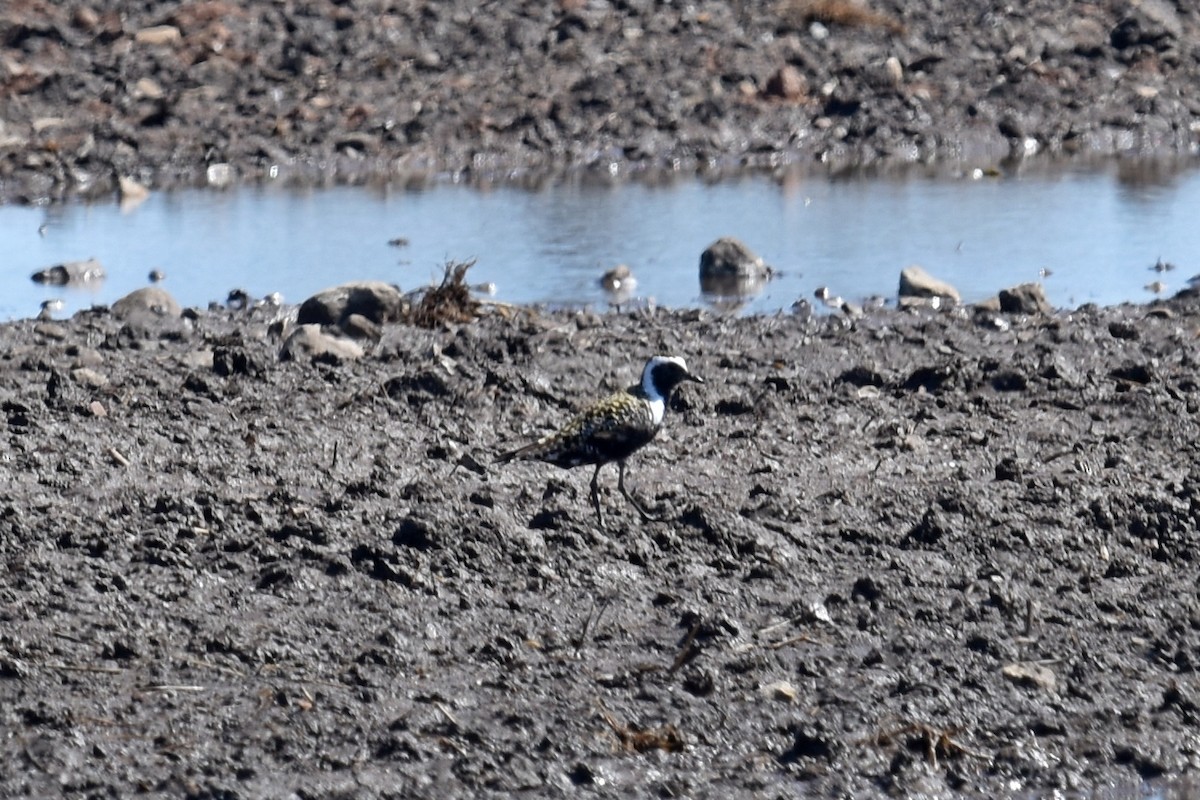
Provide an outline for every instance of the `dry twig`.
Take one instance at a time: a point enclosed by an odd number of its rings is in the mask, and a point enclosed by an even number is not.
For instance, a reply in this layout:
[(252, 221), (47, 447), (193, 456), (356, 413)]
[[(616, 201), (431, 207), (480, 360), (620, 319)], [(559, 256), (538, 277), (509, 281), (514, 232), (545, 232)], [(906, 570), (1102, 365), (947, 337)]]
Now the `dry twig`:
[(669, 752), (681, 752), (684, 748), (684, 742), (681, 734), (677, 728), (671, 724), (645, 730), (621, 723), (610, 713), (602, 710), (601, 716), (614, 732), (621, 746), (624, 751), (642, 753), (657, 749)]
[(959, 734), (962, 730), (955, 728), (940, 729), (924, 723), (909, 723), (890, 730), (880, 730), (875, 734), (858, 742), (883, 747), (894, 743), (900, 738), (906, 738), (910, 747), (915, 744), (921, 747), (927, 761), (934, 769), (938, 769), (938, 760), (939, 752), (944, 758), (962, 754), (978, 758), (988, 758), (987, 754), (970, 748), (956, 741), (953, 737)]
[(899, 35), (905, 29), (901, 22), (888, 14), (872, 10), (853, 0), (785, 0), (779, 7), (781, 15), (802, 25), (818, 22), (827, 25), (839, 25), (844, 27), (859, 28), (877, 27)]

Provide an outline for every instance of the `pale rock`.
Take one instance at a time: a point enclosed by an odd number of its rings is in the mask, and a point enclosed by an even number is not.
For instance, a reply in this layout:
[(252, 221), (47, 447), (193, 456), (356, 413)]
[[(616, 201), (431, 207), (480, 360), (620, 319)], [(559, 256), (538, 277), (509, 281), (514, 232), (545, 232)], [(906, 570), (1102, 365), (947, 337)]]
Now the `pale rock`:
[(909, 297), (931, 298), (936, 297), (951, 300), (956, 303), (961, 302), (961, 297), (957, 289), (950, 284), (934, 277), (918, 265), (913, 265), (902, 270), (899, 283), (899, 294), (900, 298)]
[(81, 285), (101, 280), (105, 278), (105, 270), (99, 261), (94, 258), (83, 260), (63, 262), (36, 272), (31, 276), (33, 281), (41, 284), (62, 285)]
[(1008, 313), (1033, 314), (1049, 314), (1053, 312), (1053, 307), (1046, 297), (1044, 289), (1040, 283), (1026, 283), (1006, 289), (1001, 290), (998, 297), (1001, 311)]
[(135, 41), (140, 44), (153, 45), (171, 45), (181, 43), (182, 35), (179, 28), (169, 25), (160, 25), (140, 29), (135, 34)]
[(324, 331), (319, 324), (304, 324), (296, 327), (285, 341), (280, 350), (280, 359), (285, 361), (290, 360), (299, 360), (302, 356), (314, 360), (339, 362), (360, 359), (364, 353), (363, 348), (354, 341), (332, 335)]
[(108, 378), (104, 375), (88, 367), (79, 367), (71, 371), (71, 377), (79, 385), (90, 388), (100, 388), (108, 384)]
[(177, 318), (181, 316), (182, 310), (179, 304), (166, 290), (156, 286), (140, 288), (129, 293), (112, 304), (111, 309), (112, 314), (121, 320), (139, 314), (147, 313), (155, 316)]

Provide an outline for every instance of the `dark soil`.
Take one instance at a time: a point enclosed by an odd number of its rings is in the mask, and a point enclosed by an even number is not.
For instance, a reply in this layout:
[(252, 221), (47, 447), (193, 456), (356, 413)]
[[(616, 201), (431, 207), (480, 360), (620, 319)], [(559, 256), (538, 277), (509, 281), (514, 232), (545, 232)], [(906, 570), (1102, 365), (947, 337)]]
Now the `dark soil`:
[[(706, 312), (578, 314), (518, 311), (427, 329), (392, 323), (365, 359), (344, 363), (280, 362), (265, 321), (233, 312), (193, 312), (178, 320), (122, 322), (100, 309), (60, 322), (19, 321), (0, 326), (0, 401), (5, 423), (0, 510), (0, 796), (471, 797), (489, 793), (560, 796), (572, 788), (642, 796), (989, 796), (1118, 787), (1117, 797), (1199, 769), (1200, 560), (1200, 388), (1194, 351), (1200, 301), (1182, 298), (1164, 303), (977, 324), (967, 313), (881, 311), (850, 324), (838, 317), (723, 318)], [(663, 520), (645, 523), (616, 491), (615, 467), (601, 472), (605, 527), (598, 526), (587, 498), (590, 469), (563, 471), (539, 463), (490, 464), (494, 454), (554, 428), (587, 400), (636, 380), (645, 356), (678, 353), (708, 382), (679, 390), (663, 437), (630, 460), (630, 486)]]
[[(838, 316), (731, 318), (706, 312), (554, 313), (486, 307), (474, 322), (430, 315), (431, 329), (391, 322), (361, 361), (282, 361), (268, 320), (232, 310), (123, 321), (101, 308), (64, 320), (0, 324), (0, 797), (429, 797), (619, 795), (682, 797), (1135, 795), (1149, 786), (1183, 787), (1200, 768), (1200, 389), (1195, 352), (1200, 300), (1183, 296), (1164, 303), (1040, 316), (881, 311), (851, 322)], [(992, 163), (1024, 153), (1186, 155), (1196, 146), (1200, 104), (1200, 10), (1187, 2), (871, 3), (626, 3), (146, 2), (8, 1), (0, 9), (0, 200), (108, 196), (123, 177), (154, 187), (242, 179), (318, 183), (455, 176), (483, 180), (593, 169), (617, 176), (662, 168), (709, 171), (790, 164)], [(604, 527), (588, 505), (589, 471), (491, 462), (493, 455), (552, 429), (588, 400), (635, 380), (647, 356), (680, 354), (708, 383), (679, 391), (663, 437), (630, 460), (629, 483), (663, 521), (644, 522), (616, 491), (615, 467), (602, 472)]]
[(478, 180), (523, 176), (536, 181), (556, 170), (594, 168), (608, 175), (658, 169), (716, 170), (789, 163), (852, 164), (964, 161), (983, 167), (1033, 151), (1080, 155), (1194, 153), (1200, 131), (1200, 6), (1179, 0), (990, 3), (823, 0), (669, 3), (592, 0), (475, 3), (404, 0), (189, 0), (6, 0), (0, 14), (0, 200), (109, 195), (123, 176), (153, 187), (243, 179), (297, 182), (412, 180), (447, 174)]

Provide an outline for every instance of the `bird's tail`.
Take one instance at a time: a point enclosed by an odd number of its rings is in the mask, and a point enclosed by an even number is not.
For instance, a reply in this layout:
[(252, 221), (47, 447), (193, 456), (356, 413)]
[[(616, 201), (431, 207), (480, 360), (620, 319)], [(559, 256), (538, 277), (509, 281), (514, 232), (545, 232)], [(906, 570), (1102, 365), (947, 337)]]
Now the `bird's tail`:
[(529, 458), (536, 457), (537, 453), (543, 442), (539, 440), (521, 447), (498, 454), (494, 460), (494, 464), (503, 464), (518, 459)]
[(496, 456), (494, 463), (501, 464), (520, 459), (539, 459), (553, 450), (558, 441), (558, 434), (551, 433), (521, 447), (500, 454)]

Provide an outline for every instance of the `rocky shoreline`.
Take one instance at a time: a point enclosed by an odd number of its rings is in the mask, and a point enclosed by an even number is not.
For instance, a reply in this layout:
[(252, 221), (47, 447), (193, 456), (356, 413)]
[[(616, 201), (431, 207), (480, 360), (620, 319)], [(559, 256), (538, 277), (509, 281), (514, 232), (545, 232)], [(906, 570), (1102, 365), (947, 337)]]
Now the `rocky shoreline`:
[(596, 170), (618, 176), (658, 170), (711, 172), (799, 164), (862, 166), (944, 162), (986, 167), (1035, 155), (1194, 157), (1200, 136), (1200, 9), (1159, 0), (1135, 3), (1029, 2), (1000, 9), (953, 2), (786, 0), (776, 3), (519, 2), (479, 8), (470, 3), (223, 2), (89, 4), (27, 0), (6, 4), (0, 15), (0, 201), (31, 202), (112, 195), (122, 179), (153, 188), (269, 180), (305, 185), (420, 180), (449, 175), (466, 180), (538, 180), (562, 170)]

